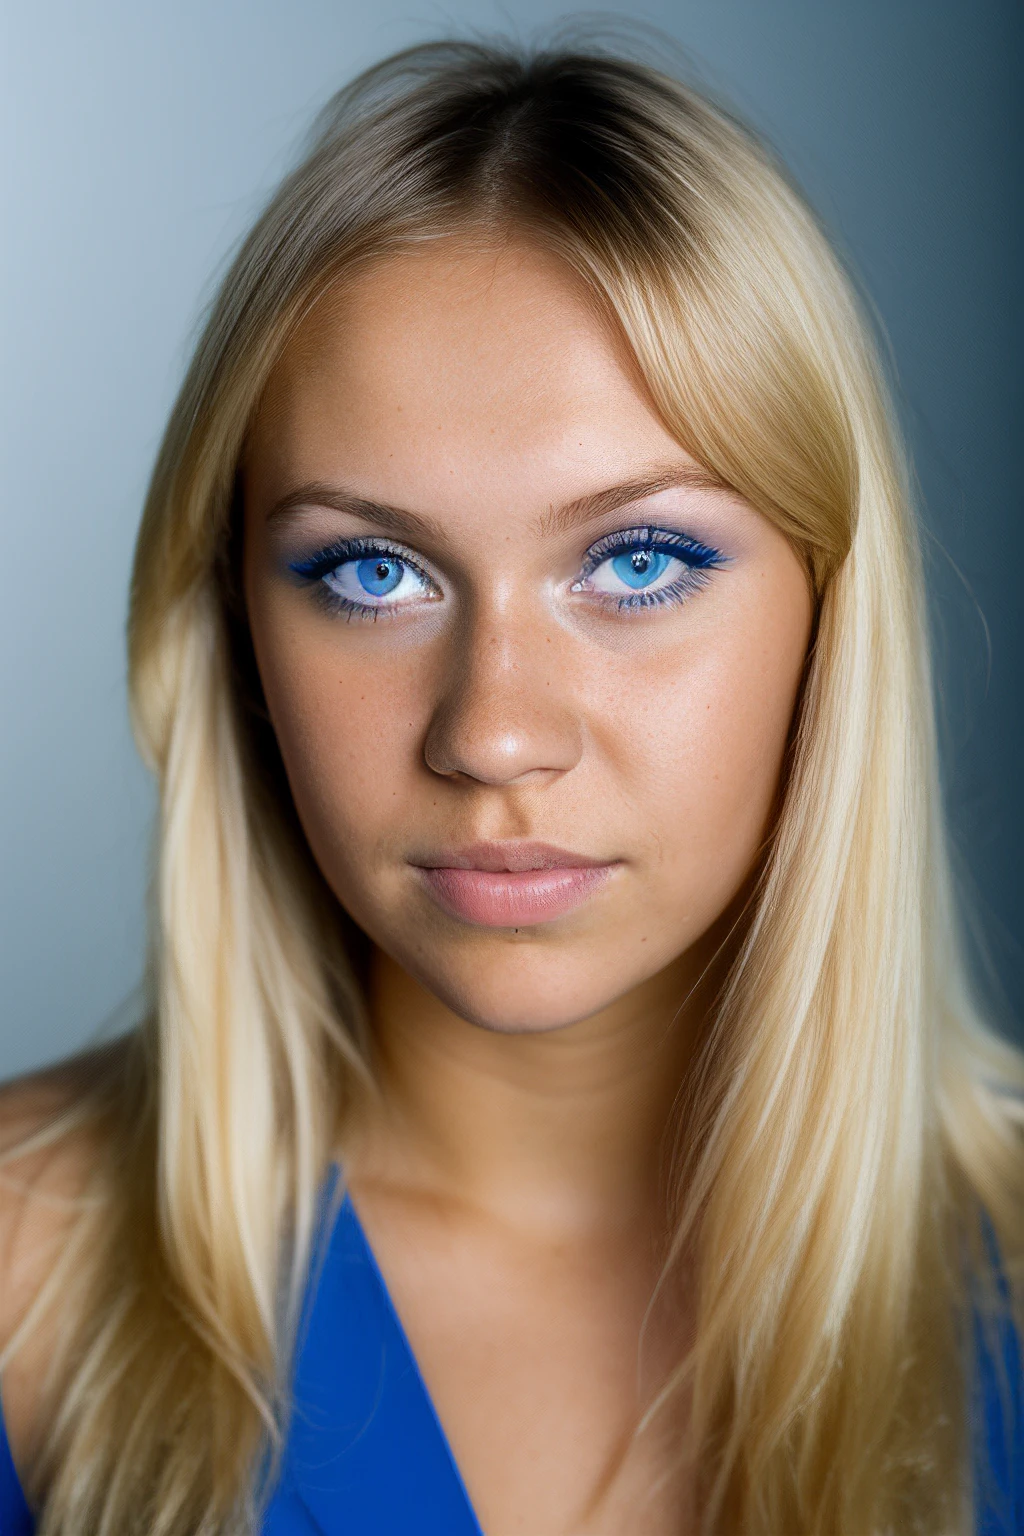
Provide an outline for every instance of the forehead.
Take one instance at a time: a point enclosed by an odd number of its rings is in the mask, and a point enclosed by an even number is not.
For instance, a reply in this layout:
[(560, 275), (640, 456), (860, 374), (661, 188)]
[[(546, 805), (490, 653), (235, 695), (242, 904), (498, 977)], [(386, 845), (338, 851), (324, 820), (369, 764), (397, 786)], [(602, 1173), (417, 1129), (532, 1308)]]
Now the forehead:
[(507, 501), (563, 500), (672, 457), (687, 460), (654, 411), (624, 341), (573, 272), (554, 256), (522, 243), (486, 250), (446, 239), (388, 258), (326, 295), (301, 324), (272, 373), (250, 439), (245, 475), (262, 501), (305, 481), (336, 481), (365, 494), (441, 514), (469, 490), (475, 499), (492, 490)]

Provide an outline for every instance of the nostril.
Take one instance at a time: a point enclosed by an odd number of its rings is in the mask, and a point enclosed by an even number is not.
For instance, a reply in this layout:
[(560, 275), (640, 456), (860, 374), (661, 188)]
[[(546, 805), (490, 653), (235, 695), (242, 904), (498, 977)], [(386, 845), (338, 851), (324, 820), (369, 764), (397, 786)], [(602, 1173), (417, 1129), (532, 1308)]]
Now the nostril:
[[(485, 700), (478, 709), (465, 702), (454, 703), (436, 714), (424, 741), (423, 758), (430, 771), (447, 778), (459, 777), (489, 784), (508, 784), (541, 775), (564, 772), (574, 767), (580, 756), (580, 732), (571, 712), (563, 707), (539, 709), (534, 705), (501, 718), (499, 711)], [(544, 702), (551, 698), (549, 690), (542, 690)]]
[(450, 655), (450, 673), (426, 733), (423, 749), (425, 764), (436, 774), (490, 784), (510, 784), (534, 776), (565, 772), (580, 759), (582, 735), (569, 674), (549, 645), (539, 644), (544, 628), (524, 622), (496, 624), (492, 613), (489, 622), (470, 621)]

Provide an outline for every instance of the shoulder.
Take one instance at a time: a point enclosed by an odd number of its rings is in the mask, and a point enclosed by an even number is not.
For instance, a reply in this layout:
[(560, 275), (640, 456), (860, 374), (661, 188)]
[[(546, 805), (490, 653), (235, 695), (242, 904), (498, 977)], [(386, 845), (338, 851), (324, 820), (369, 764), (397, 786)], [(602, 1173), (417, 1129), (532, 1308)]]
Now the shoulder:
[(95, 1116), (88, 1113), (93, 1090), (113, 1061), (110, 1046), (0, 1086), (0, 1350), (3, 1414), (15, 1459), (22, 1465), (31, 1455), (39, 1390), (61, 1323), (60, 1306), (42, 1309), (48, 1281), (64, 1256), (101, 1151)]

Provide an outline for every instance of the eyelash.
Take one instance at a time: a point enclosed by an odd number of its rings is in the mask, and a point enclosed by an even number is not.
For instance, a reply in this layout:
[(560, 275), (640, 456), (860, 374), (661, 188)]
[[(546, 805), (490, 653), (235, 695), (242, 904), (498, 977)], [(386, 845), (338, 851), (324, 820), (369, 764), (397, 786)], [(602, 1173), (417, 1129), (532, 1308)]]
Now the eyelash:
[[(643, 609), (683, 602), (707, 585), (712, 571), (727, 563), (727, 557), (717, 550), (683, 534), (645, 525), (616, 531), (601, 538), (585, 552), (581, 575), (571, 586), (573, 592), (585, 591), (587, 579), (607, 560), (621, 554), (649, 550), (680, 560), (683, 570), (670, 584), (655, 590), (616, 595), (591, 591), (591, 595), (619, 611)], [(339, 541), (302, 560), (290, 563), (289, 570), (313, 588), (314, 599), (329, 613), (346, 617), (377, 620), (382, 614), (392, 618), (403, 605), (360, 604), (328, 588), (325, 578), (344, 563), (375, 557), (398, 559), (421, 579), (436, 597), (441, 595), (436, 585), (407, 547), (384, 539), (363, 537)]]
[(344, 616), (349, 620), (354, 618), (376, 620), (382, 615), (390, 617), (397, 611), (394, 605), (361, 603), (355, 602), (332, 590), (324, 579), (341, 565), (351, 561), (376, 557), (396, 559), (416, 573), (436, 596), (440, 594), (435, 584), (410, 551), (403, 545), (378, 538), (354, 538), (336, 542), (304, 560), (293, 562), (288, 567), (294, 574), (312, 586), (314, 599), (327, 613)]
[(614, 531), (603, 537), (586, 551), (581, 579), (573, 583), (573, 591), (583, 590), (583, 582), (608, 559), (625, 553), (647, 551), (662, 553), (680, 561), (684, 568), (669, 585), (650, 591), (641, 591), (616, 597), (608, 594), (603, 598), (620, 610), (632, 610), (681, 603), (708, 584), (711, 571), (725, 565), (727, 557), (718, 550), (680, 533), (647, 525)]

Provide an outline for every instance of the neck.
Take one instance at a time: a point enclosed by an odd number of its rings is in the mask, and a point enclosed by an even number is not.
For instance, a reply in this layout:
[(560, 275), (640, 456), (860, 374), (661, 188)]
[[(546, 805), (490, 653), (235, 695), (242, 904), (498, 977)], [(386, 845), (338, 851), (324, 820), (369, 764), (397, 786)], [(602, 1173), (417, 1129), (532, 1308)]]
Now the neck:
[(597, 1014), (554, 1031), (507, 1034), (487, 1030), (461, 1019), (380, 951), (374, 951), (368, 997), (383, 1095), (367, 1107), (349, 1161), (356, 1175), (481, 1208), (513, 1225), (558, 1231), (631, 1226), (654, 1219), (661, 1197), (666, 1130), (705, 1022), (712, 976), (695, 986), (707, 957), (689, 954)]

